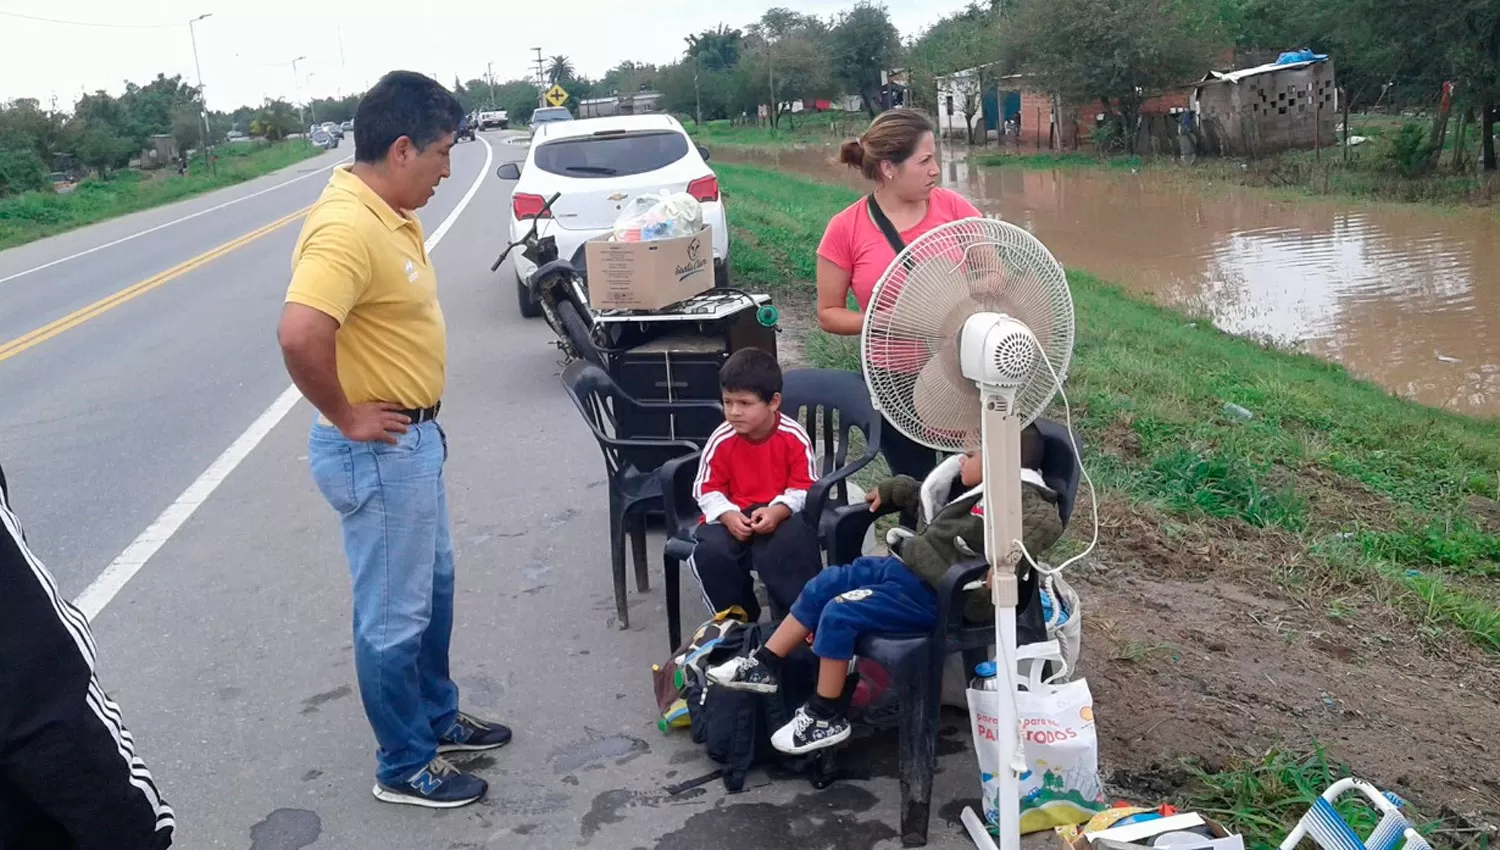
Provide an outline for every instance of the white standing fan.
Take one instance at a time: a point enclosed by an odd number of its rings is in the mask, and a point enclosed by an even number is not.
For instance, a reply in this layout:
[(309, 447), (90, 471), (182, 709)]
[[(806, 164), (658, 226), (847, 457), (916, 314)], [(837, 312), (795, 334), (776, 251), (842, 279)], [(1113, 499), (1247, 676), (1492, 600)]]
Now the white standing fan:
[[(1074, 336), (1073, 305), (1063, 268), (1037, 239), (1021, 228), (991, 218), (969, 218), (939, 226), (905, 248), (876, 284), (864, 315), (860, 356), (874, 404), (897, 430), (921, 444), (949, 453), (981, 448), (984, 474), (985, 553), (996, 569), (991, 595), (996, 608), (995, 639), (1000, 690), (998, 835), (1000, 850), (1019, 848), (1019, 776), (1026, 768), (1014, 697), (1017, 683), (1015, 610), (1018, 602), (1018, 566), (1022, 560), (1020, 431), (1043, 412), (1060, 388), (1070, 360)], [(966, 807), (962, 818), (977, 847), (996, 848), (981, 818)]]

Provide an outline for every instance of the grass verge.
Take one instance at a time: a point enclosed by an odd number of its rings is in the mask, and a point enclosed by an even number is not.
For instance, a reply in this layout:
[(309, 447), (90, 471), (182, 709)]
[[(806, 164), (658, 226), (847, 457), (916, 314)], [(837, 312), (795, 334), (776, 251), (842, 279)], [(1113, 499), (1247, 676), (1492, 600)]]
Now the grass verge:
[(193, 162), (191, 174), (183, 178), (168, 168), (152, 174), (136, 171), (119, 172), (107, 179), (87, 179), (69, 193), (29, 192), (0, 199), (0, 250), (133, 212), (151, 208), (249, 180), (317, 155), (322, 151), (308, 142), (296, 140), (279, 143), (237, 143), (218, 147), (217, 174), (210, 173), (200, 159)]
[(684, 121), (689, 133), (698, 143), (712, 148), (717, 146), (761, 149), (792, 147), (800, 145), (823, 145), (856, 137), (868, 126), (869, 118), (862, 113), (827, 112), (783, 116), (781, 127), (774, 129), (765, 126), (733, 124), (726, 120), (706, 122), (700, 126)]
[[(1068, 389), (1076, 425), (1090, 450), (1087, 461), (1102, 500), (1138, 506), (1207, 534), (1237, 537), (1260, 549), (1267, 577), (1316, 611), (1349, 595), (1398, 609), (1411, 629), (1433, 640), (1461, 639), (1500, 654), (1500, 595), (1492, 585), (1500, 559), (1500, 425), (1416, 405), (1351, 376), (1340, 366), (1220, 332), (1209, 322), (1145, 302), (1090, 274), (1068, 271), (1078, 322)], [(722, 165), (717, 169), (734, 214), (735, 279), (793, 304), (810, 301), (815, 247), (828, 218), (858, 197), (851, 189), (803, 180), (751, 166)], [(812, 330), (805, 346), (811, 365), (857, 369), (858, 347)], [(1232, 405), (1252, 413), (1244, 420)]]

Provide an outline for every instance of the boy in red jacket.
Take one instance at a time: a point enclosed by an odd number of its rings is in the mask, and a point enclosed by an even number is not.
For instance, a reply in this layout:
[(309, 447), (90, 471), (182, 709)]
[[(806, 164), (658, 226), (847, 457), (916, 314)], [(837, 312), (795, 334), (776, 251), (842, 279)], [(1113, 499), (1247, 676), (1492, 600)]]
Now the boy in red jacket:
[(811, 439), (795, 418), (780, 413), (782, 372), (774, 357), (759, 349), (742, 349), (730, 357), (719, 371), (726, 422), (714, 431), (704, 448), (692, 492), (704, 516), (690, 564), (702, 588), (711, 613), (740, 605), (752, 622), (759, 620), (760, 610), (751, 573), (756, 572), (766, 586), (774, 620), (784, 617), (808, 580), (822, 569), (817, 533), (802, 515), (807, 493), (818, 474)]

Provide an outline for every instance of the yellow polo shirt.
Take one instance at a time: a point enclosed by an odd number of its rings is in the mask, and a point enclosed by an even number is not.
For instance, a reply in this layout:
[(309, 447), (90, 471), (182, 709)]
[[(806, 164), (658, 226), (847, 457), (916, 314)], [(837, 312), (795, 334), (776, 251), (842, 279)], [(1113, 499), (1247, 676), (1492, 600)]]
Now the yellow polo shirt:
[(340, 323), (336, 337), (338, 378), (350, 404), (384, 400), (412, 408), (431, 407), (441, 398), (445, 384), (446, 330), (436, 291), (436, 277), (426, 253), (421, 225), (413, 214), (396, 212), (346, 166), (334, 168), (329, 183), (305, 220), (292, 257), (292, 276), (285, 300), (322, 311)]

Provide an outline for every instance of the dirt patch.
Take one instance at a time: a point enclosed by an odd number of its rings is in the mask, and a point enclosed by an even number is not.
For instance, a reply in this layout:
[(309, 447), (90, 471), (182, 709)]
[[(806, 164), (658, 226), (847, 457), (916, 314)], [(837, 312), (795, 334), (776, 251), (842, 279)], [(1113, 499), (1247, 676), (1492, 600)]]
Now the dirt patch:
[(783, 291), (774, 296), (773, 300), (779, 312), (777, 347), (777, 359), (784, 370), (810, 367), (806, 350), (806, 339), (816, 326), (815, 300), (803, 294), (794, 294)]
[(1476, 494), (1471, 494), (1467, 499), (1467, 506), (1471, 515), (1482, 530), (1488, 533), (1495, 533), (1500, 532), (1500, 501)]
[(1083, 668), (1095, 695), (1106, 775), (1142, 799), (1158, 799), (1182, 788), (1190, 776), (1176, 767), (1187, 757), (1259, 756), (1278, 744), (1300, 748), (1321, 744), (1333, 760), (1348, 764), (1354, 773), (1412, 799), (1424, 816), (1436, 817), (1444, 808), (1500, 824), (1500, 743), (1493, 730), (1500, 727), (1500, 664), (1477, 648), (1457, 641), (1439, 646), (1355, 591), (1341, 598), (1317, 598), (1283, 589), (1277, 573), (1297, 570), (1295, 548), (1271, 548), (1277, 537), (1254, 529), (1236, 536), (1228, 526), (1175, 524), (1143, 508), (1105, 501), (1101, 506), (1101, 535), (1110, 545), (1074, 577), (1086, 607)]

